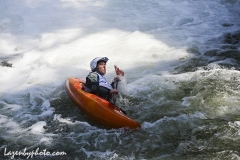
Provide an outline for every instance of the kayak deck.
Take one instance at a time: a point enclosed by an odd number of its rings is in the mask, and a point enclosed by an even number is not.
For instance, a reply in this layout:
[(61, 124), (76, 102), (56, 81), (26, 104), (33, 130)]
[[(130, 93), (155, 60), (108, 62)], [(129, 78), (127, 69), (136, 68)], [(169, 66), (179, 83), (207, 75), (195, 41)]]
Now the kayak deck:
[(113, 105), (113, 104), (106, 100), (93, 94), (86, 92), (83, 90), (84, 86), (84, 82), (81, 80), (77, 78), (68, 78), (66, 82), (66, 89), (68, 94), (70, 98), (81, 111), (86, 115), (98, 123), (111, 128), (121, 128), (123, 127), (133, 129), (140, 128), (141, 126), (138, 122), (133, 120), (128, 117), (121, 111), (119, 107)]

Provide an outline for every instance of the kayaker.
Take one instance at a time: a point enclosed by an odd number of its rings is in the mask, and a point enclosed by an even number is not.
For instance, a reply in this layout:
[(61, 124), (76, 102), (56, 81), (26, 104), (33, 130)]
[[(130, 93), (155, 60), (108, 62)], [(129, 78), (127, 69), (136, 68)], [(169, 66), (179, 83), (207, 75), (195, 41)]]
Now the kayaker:
[(106, 64), (108, 60), (108, 58), (106, 57), (95, 57), (90, 63), (90, 67), (92, 72), (90, 72), (86, 78), (86, 82), (85, 85), (86, 91), (97, 95), (109, 101), (110, 101), (113, 94), (118, 94), (118, 90), (116, 89), (114, 89), (114, 81), (119, 80), (119, 77), (115, 77), (112, 83), (110, 85), (107, 81), (105, 76), (104, 76), (106, 73)]

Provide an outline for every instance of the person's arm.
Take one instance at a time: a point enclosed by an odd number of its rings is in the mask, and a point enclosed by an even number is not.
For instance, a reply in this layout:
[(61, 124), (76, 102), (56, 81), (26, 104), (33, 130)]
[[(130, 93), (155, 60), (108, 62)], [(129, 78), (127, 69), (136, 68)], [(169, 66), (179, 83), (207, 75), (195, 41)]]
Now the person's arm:
[(107, 88), (102, 86), (99, 86), (98, 91), (99, 95), (106, 96), (110, 94), (110, 89)]
[(97, 94), (99, 91), (98, 84), (93, 84), (90, 89), (92, 90), (90, 91), (94, 94)]
[(120, 80), (121, 81), (119, 76), (117, 76), (112, 80), (111, 85), (115, 90), (116, 87), (116, 82), (117, 84)]
[(99, 96), (104, 97), (108, 96), (110, 94), (118, 94), (118, 90), (117, 89), (113, 89), (111, 90), (105, 87), (101, 86), (99, 86), (98, 91)]
[(118, 90), (116, 89), (114, 89), (110, 91), (110, 94), (118, 94)]

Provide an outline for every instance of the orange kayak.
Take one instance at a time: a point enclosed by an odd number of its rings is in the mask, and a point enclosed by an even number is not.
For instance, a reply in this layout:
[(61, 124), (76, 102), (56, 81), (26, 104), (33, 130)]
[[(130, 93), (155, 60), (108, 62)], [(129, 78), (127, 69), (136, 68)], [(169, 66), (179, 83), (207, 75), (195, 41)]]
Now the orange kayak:
[(70, 98), (81, 111), (89, 117), (100, 124), (112, 128), (123, 128), (121, 127), (133, 129), (140, 128), (141, 126), (139, 123), (133, 120), (128, 117), (121, 111), (119, 107), (113, 105), (113, 104), (106, 100), (93, 94), (86, 92), (83, 90), (84, 86), (84, 81), (81, 80), (77, 78), (69, 78), (66, 82), (66, 89), (68, 94)]

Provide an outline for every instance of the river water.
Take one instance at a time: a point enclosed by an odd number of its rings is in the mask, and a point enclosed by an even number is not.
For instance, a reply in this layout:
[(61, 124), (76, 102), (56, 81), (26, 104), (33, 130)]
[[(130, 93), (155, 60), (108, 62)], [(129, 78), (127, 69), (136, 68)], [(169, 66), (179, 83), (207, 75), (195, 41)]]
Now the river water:
[[(240, 27), (240, 0), (141, 0), (114, 0), (31, 0), (0, 0), (0, 61), (0, 159), (24, 159), (28, 158), (37, 159), (101, 159), (122, 160), (145, 159), (240, 159)], [(90, 70), (89, 64), (92, 59), (99, 56), (106, 56), (110, 59), (107, 65), (107, 72), (106, 76), (109, 81), (115, 76), (113, 65), (117, 66), (126, 72), (119, 85), (120, 93), (118, 97), (117, 105), (124, 109), (131, 118), (141, 123), (141, 128), (136, 130), (107, 128), (94, 122), (79, 111), (70, 100), (65, 91), (65, 82), (68, 77), (76, 77), (84, 79)], [(36, 153), (29, 157), (25, 153)], [(53, 155), (53, 153), (65, 153), (61, 155)]]

